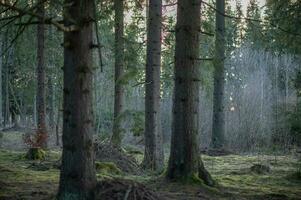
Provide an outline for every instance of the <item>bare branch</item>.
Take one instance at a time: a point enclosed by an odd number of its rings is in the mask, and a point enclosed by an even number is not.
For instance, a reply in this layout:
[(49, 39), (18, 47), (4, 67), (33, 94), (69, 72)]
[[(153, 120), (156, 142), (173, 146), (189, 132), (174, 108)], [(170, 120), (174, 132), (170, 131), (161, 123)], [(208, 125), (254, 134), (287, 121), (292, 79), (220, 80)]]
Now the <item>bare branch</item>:
[(2, 6), (6, 8), (6, 10), (11, 10), (16, 12), (20, 15), (16, 15), (21, 17), (27, 15), (38, 18), (40, 20), (42, 20), (42, 23), (49, 24), (51, 24), (58, 28), (58, 29), (62, 31), (67, 32), (77, 31), (78, 29), (78, 27), (76, 25), (66, 26), (61, 23), (58, 21), (51, 18), (45, 18), (36, 13), (31, 11), (32, 10), (27, 10), (20, 8), (19, 8), (14, 4), (9, 3), (3, 0), (0, 1), (0, 6)]

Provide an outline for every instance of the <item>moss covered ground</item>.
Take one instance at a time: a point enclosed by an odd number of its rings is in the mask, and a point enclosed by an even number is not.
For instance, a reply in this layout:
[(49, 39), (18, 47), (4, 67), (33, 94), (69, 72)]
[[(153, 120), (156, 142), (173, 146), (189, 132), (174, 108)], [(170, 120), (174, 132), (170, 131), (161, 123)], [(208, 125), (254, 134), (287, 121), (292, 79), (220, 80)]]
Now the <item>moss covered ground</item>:
[[(249, 199), (301, 199), (301, 179), (295, 175), (298, 170), (299, 164), (298, 158), (290, 155), (284, 156), (278, 156), (258, 155), (254, 156), (246, 155), (241, 156), (237, 155), (228, 155), (230, 156), (216, 157), (203, 156), (203, 159), (208, 170), (209, 170), (213, 177), (219, 184), (222, 190), (234, 196)], [(270, 173), (259, 174), (251, 171), (250, 168), (257, 164), (268, 165), (271, 169)]]
[[(112, 163), (102, 163), (98, 162), (96, 165), (98, 179), (111, 178), (115, 177), (129, 179), (140, 182), (145, 184), (159, 193), (167, 199), (252, 199), (256, 200), (275, 199), (281, 200), (290, 199), (301, 199), (301, 180), (296, 173), (298, 170), (298, 158), (291, 155), (281, 156), (276, 157), (265, 155), (231, 155), (227, 156), (219, 157), (202, 156), (206, 167), (218, 184), (217, 188), (210, 188), (198, 183), (193, 184), (170, 183), (166, 182), (163, 175), (159, 176), (145, 173), (143, 176), (133, 176), (127, 175), (121, 171)], [(10, 149), (0, 148), (0, 200), (9, 200), (22, 199), (26, 200), (55, 199), (56, 191), (58, 187), (59, 175), (59, 170), (56, 162), (60, 159), (61, 151), (47, 151), (46, 159), (43, 161), (32, 161), (25, 159), (26, 150), (20, 151), (15, 151)], [(249, 169), (256, 164), (262, 164), (270, 167), (270, 172), (261, 174), (253, 172)], [(142, 156), (138, 153), (138, 160)]]

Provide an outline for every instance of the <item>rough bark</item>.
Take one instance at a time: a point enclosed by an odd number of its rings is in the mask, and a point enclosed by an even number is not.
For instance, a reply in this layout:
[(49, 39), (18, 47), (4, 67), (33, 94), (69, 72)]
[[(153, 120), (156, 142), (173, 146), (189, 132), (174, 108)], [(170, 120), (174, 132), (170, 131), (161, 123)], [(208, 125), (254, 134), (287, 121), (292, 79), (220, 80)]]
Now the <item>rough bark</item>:
[(164, 166), (163, 139), (161, 127), (160, 110), (160, 84), (161, 50), (161, 40), (162, 18), (162, 0), (149, 0), (147, 38), (147, 53), (146, 68), (145, 99), (145, 155), (143, 164), (145, 168), (153, 170), (162, 170)]
[(223, 148), (225, 144), (224, 138), (225, 126), (224, 100), (224, 91), (225, 79), (224, 70), (225, 48), (225, 17), (221, 14), (225, 12), (225, 0), (220, 0), (216, 2), (216, 9), (220, 12), (216, 12), (216, 28), (215, 49), (214, 69), (215, 67), (214, 75), (214, 81), (213, 104), (213, 118), (212, 131), (211, 148), (218, 149)]
[[(47, 147), (47, 138), (46, 117), (46, 89), (45, 84), (46, 86), (45, 79), (45, 46), (44, 48), (45, 42), (45, 30), (44, 23), (41, 21), (37, 26), (37, 46), (38, 44), (37, 51), (37, 71), (36, 69), (37, 77), (37, 84), (36, 103), (37, 109), (36, 107), (37, 113), (37, 133), (38, 137), (41, 142), (40, 146), (44, 148)], [(45, 10), (43, 0), (38, 0), (37, 12), (42, 16), (46, 15), (45, 14)]]
[(173, 107), (173, 117), (172, 128), (171, 149), (170, 156), (168, 165), (167, 178), (173, 180), (187, 180), (195, 178), (202, 178), (205, 183), (209, 184), (213, 182), (209, 174), (203, 166), (199, 154), (198, 124), (199, 118), (199, 98), (200, 68), (198, 60), (199, 52), (199, 46), (200, 42), (199, 38), (200, 24), (200, 9), (201, 1), (197, 0), (178, 0), (177, 16), (176, 35), (175, 60), (175, 81)]
[(79, 200), (93, 199), (93, 190), (96, 184), (96, 178), (94, 164), (93, 139), (93, 134), (94, 130), (93, 125), (92, 96), (92, 60), (93, 36), (92, 32), (93, 28), (93, 0), (65, 0), (65, 5), (69, 5), (64, 8), (64, 21), (66, 26), (76, 25), (77, 29), (70, 32), (64, 32), (64, 90), (63, 113), (63, 146), (62, 163), (60, 177), (59, 190), (57, 198), (60, 200), (74, 199)]
[(114, 146), (119, 147), (121, 146), (122, 138), (121, 116), (123, 109), (124, 94), (124, 90), (121, 82), (121, 78), (124, 72), (124, 38), (123, 40), (124, 34), (124, 18), (123, 14), (124, 8), (124, 1), (122, 0), (114, 0), (115, 20), (115, 85), (114, 108), (114, 116), (113, 129), (113, 133), (111, 141)]

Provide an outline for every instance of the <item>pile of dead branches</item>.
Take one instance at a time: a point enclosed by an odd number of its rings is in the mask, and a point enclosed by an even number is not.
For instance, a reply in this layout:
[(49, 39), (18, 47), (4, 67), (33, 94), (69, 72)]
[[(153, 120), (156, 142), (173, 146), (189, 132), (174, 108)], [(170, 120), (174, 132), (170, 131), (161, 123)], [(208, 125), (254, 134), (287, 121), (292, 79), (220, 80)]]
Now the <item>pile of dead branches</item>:
[(104, 180), (100, 182), (98, 182), (95, 192), (95, 199), (98, 200), (103, 200), (101, 199), (110, 200), (161, 200), (164, 198), (159, 197), (159, 195), (145, 186), (143, 184), (128, 180), (118, 179), (114, 179), (112, 180)]
[(137, 162), (135, 158), (127, 154), (123, 150), (115, 148), (109, 143), (111, 142), (95, 142), (94, 146), (95, 148), (95, 155), (96, 161), (105, 162), (110, 162), (115, 163), (117, 167), (125, 173), (130, 174), (136, 175), (140, 175), (142, 174), (142, 170)]

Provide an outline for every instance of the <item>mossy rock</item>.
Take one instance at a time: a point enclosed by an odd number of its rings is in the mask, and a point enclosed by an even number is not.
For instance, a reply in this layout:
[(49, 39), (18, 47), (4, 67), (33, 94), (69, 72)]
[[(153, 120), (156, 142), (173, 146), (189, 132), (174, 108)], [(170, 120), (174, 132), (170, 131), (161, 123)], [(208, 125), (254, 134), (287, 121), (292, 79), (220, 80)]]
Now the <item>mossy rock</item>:
[(43, 149), (39, 148), (30, 148), (25, 156), (26, 159), (31, 160), (45, 160), (46, 156), (46, 152)]
[(104, 174), (113, 174), (118, 175), (122, 174), (122, 171), (117, 167), (115, 163), (109, 162), (98, 162), (98, 160), (95, 164), (96, 171)]

